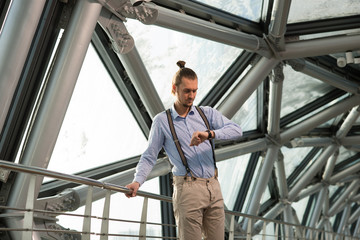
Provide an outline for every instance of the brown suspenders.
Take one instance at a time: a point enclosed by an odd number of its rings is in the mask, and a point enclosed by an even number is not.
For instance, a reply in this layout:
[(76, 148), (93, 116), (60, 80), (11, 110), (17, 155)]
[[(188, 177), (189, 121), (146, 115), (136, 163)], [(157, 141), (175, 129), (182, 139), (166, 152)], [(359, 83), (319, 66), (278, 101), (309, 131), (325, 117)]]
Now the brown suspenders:
[[(187, 173), (187, 175), (190, 174), (190, 176), (194, 177), (188, 165), (186, 158), (182, 149), (176, 133), (171, 115), (170, 109), (167, 109), (166, 112), (169, 125), (173, 138), (174, 142), (179, 153), (181, 159), (186, 169)], [(208, 121), (205, 115), (199, 106), (195, 106), (197, 110), (202, 118), (208, 130), (210, 130), (210, 126)], [(214, 163), (215, 169), (215, 175), (217, 178), (217, 169), (215, 157), (214, 148), (211, 140), (209, 138), (210, 145), (211, 145)]]

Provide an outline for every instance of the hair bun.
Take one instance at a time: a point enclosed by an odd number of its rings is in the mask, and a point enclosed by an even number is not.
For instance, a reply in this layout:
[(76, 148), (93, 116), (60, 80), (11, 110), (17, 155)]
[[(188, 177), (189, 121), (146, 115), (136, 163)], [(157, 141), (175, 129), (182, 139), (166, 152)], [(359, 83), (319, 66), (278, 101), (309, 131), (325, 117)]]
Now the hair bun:
[(177, 66), (179, 66), (179, 68), (184, 68), (185, 66), (185, 61), (181, 61), (181, 60), (177, 62)]

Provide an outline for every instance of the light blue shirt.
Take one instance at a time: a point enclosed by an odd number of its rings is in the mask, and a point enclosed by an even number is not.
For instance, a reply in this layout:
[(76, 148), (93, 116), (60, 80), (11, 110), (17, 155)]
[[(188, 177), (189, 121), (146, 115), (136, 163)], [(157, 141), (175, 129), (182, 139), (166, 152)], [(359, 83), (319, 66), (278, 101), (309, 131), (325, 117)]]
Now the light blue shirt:
[[(195, 177), (204, 178), (211, 178), (214, 174), (215, 170), (210, 142), (206, 141), (196, 146), (190, 146), (190, 142), (192, 135), (195, 131), (203, 131), (207, 130), (206, 126), (198, 111), (193, 105), (187, 116), (182, 118), (175, 110), (172, 106), (171, 113), (176, 133), (190, 169)], [(165, 111), (155, 116), (150, 131), (148, 143), (148, 147), (142, 155), (136, 169), (135, 177), (134, 181), (139, 182), (142, 186), (156, 162), (159, 152), (163, 146), (173, 167), (172, 172), (174, 176), (185, 176), (187, 173), (179, 154), (173, 139)], [(226, 140), (235, 139), (242, 136), (242, 131), (240, 126), (228, 119), (215, 109), (208, 107), (201, 107), (210, 124), (210, 129), (215, 132), (215, 139), (220, 140)]]

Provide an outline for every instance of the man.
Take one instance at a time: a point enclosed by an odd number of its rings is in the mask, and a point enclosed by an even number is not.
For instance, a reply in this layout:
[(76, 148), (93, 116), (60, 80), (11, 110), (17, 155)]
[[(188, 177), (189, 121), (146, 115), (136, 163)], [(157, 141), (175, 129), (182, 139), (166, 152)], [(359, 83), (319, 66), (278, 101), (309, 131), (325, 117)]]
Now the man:
[[(156, 162), (159, 151), (163, 146), (173, 167), (172, 171), (174, 178), (173, 209), (178, 228), (180, 239), (189, 240), (201, 240), (203, 233), (204, 238), (210, 240), (224, 240), (224, 222), (225, 218), (223, 198), (217, 176), (217, 171), (213, 153), (212, 139), (225, 140), (239, 138), (242, 134), (241, 128), (214, 109), (209, 107), (202, 107), (199, 111), (193, 104), (198, 88), (198, 81), (196, 73), (191, 69), (185, 67), (185, 62), (179, 60), (177, 64), (180, 68), (175, 75), (172, 82), (172, 93), (176, 98), (168, 116), (166, 112), (160, 113), (154, 118), (150, 133), (148, 147), (142, 155), (136, 169), (135, 180), (127, 186), (132, 192), (126, 197), (134, 197), (141, 184), (143, 184)], [(207, 128), (205, 121), (201, 116), (201, 109), (210, 125), (210, 129)], [(179, 144), (178, 149), (174, 140), (174, 133), (178, 139)], [(174, 127), (175, 133), (171, 131), (171, 123)]]

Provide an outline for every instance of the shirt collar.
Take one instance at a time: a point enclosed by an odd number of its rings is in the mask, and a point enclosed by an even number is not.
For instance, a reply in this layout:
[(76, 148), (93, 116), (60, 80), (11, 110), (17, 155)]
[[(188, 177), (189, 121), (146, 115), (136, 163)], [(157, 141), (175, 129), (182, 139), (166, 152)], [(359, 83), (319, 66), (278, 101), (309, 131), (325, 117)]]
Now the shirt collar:
[[(174, 104), (173, 104), (171, 108), (172, 118), (175, 119), (178, 117), (180, 117), (180, 116), (175, 109)], [(189, 115), (193, 115), (194, 113), (194, 107), (195, 109), (194, 105), (192, 105), (190, 110), (188, 114)]]

